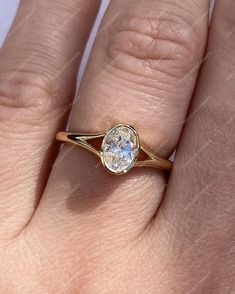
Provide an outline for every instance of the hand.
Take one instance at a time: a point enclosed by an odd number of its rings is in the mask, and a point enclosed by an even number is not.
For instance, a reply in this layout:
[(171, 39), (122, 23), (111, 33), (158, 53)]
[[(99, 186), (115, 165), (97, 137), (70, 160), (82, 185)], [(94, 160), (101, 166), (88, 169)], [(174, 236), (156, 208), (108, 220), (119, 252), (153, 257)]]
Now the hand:
[[(113, 0), (102, 23), (79, 91), (73, 104), (78, 65), (99, 5), (99, 1), (77, 0), (32, 1), (22, 0), (12, 28), (0, 52), (0, 122), (1, 143), (0, 188), (0, 292), (6, 294), (76, 293), (89, 294), (121, 293), (176, 294), (210, 293), (231, 294), (235, 289), (235, 200), (234, 137), (235, 93), (235, 3), (231, 0), (218, 0), (207, 37), (209, 0), (166, 1), (158, 0)], [(97, 132), (105, 130), (118, 122), (128, 123), (135, 126), (144, 142), (162, 156), (167, 157), (178, 147), (174, 167), (169, 181), (163, 172), (147, 168), (135, 169), (123, 176), (115, 176), (107, 174), (94, 156), (81, 149), (65, 145), (60, 151), (54, 137), (56, 132), (65, 129), (69, 113), (74, 103), (73, 111), (69, 127), (72, 131)]]

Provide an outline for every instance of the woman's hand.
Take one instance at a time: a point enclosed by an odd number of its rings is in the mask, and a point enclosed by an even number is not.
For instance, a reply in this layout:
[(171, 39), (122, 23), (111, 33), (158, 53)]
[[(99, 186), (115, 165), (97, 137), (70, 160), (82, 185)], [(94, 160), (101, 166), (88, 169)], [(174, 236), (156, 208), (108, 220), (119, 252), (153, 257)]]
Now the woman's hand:
[[(0, 260), (0, 292), (6, 294), (76, 293), (89, 294), (121, 293), (176, 294), (210, 293), (231, 294), (235, 289), (235, 202), (234, 198), (235, 184), (235, 135), (234, 131), (235, 111), (235, 2), (231, 0), (218, 0), (208, 35), (208, 18), (209, 0), (124, 0), (113, 0), (102, 23), (79, 91), (73, 104), (78, 66), (100, 2), (93, 0), (22, 0), (12, 28), (0, 52)], [(68, 115), (74, 105), (69, 129), (73, 131), (96, 132), (102, 131), (119, 122), (128, 123), (136, 127), (143, 141), (162, 156), (167, 158), (177, 146), (175, 165), (169, 183), (163, 172), (146, 168), (136, 169), (125, 175), (118, 177), (107, 174), (96, 159), (83, 150), (68, 146), (59, 151), (54, 138), (57, 131), (65, 129)]]

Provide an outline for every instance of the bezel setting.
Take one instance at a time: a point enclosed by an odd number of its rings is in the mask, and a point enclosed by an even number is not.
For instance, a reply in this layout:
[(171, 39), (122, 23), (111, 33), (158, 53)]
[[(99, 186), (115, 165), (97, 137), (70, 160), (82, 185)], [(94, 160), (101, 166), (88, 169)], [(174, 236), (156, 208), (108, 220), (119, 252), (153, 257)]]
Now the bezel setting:
[(107, 171), (111, 173), (116, 175), (125, 174), (135, 166), (139, 154), (140, 146), (140, 140), (137, 132), (133, 126), (125, 124), (118, 124), (111, 128), (105, 135), (102, 142), (101, 146), (100, 155), (102, 164)]

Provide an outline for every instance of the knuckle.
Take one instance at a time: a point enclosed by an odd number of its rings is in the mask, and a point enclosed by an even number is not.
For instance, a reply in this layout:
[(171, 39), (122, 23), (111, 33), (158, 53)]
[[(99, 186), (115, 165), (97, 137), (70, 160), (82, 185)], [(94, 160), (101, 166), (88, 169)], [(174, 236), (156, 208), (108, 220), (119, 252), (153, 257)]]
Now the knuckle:
[(14, 121), (22, 121), (33, 123), (43, 120), (53, 112), (58, 107), (55, 102), (58, 95), (59, 91), (58, 85), (49, 77), (36, 74), (29, 72), (15, 72), (13, 73), (1, 74), (0, 81), (0, 106), (1, 120), (6, 121), (14, 119)]
[(185, 75), (199, 60), (201, 50), (197, 50), (202, 44), (199, 32), (195, 27), (192, 19), (171, 12), (154, 13), (150, 10), (143, 13), (149, 17), (145, 17), (139, 12), (138, 5), (136, 9), (128, 10), (115, 22), (109, 32), (107, 51), (112, 65), (124, 70), (137, 72), (141, 74), (143, 71), (153, 75), (158, 71), (177, 78)]

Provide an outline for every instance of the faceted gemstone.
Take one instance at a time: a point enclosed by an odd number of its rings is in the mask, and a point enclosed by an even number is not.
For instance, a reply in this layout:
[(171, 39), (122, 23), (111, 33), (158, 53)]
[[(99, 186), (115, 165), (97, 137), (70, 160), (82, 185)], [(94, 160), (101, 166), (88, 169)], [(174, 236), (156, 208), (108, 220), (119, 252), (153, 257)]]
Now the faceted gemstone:
[(133, 167), (137, 159), (139, 150), (139, 139), (137, 134), (133, 127), (126, 125), (118, 125), (109, 130), (109, 131), (105, 136), (102, 143), (102, 161), (105, 167), (110, 171), (114, 173), (119, 174), (127, 172), (131, 167)]

